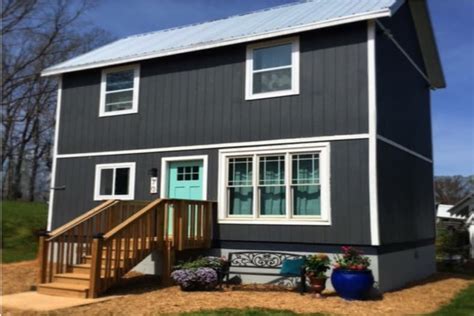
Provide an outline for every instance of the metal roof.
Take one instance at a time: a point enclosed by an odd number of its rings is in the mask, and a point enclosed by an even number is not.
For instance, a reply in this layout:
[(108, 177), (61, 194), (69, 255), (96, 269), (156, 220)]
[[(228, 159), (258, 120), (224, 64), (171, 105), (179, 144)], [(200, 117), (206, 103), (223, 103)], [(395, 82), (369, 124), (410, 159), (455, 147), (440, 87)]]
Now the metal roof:
[(126, 37), (59, 64), (55, 65), (44, 70), (42, 75), (52, 75), (80, 70), (114, 65), (187, 52), (251, 41), (347, 23), (390, 16), (403, 4), (404, 0), (306, 0), (240, 15), (233, 16), (223, 19)]

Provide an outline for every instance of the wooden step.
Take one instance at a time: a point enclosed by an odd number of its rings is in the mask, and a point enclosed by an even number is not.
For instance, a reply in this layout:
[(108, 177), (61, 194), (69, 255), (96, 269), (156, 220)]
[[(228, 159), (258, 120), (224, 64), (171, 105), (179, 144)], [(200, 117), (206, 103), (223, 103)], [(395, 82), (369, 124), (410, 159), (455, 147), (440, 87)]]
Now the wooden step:
[[(91, 265), (92, 257), (89, 255), (83, 257), (86, 264), (90, 266)], [(124, 264), (125, 260), (122, 255), (121, 258), (119, 260), (119, 265), (120, 267), (124, 267)], [(106, 267), (105, 266), (105, 261), (106, 257), (105, 254), (102, 258), (102, 268)], [(112, 264), (114, 265), (115, 263), (115, 257), (114, 255), (111, 259)]]
[(84, 263), (86, 264), (81, 264), (73, 265), (72, 268), (72, 273), (85, 274), (90, 274), (91, 264)]
[(38, 284), (37, 289), (38, 293), (49, 295), (58, 296), (70, 297), (83, 298), (88, 298), (89, 286), (81, 285), (77, 284), (65, 283), (54, 282), (52, 283)]
[(58, 283), (84, 285), (88, 286), (90, 283), (90, 276), (89, 274), (69, 273), (65, 273), (61, 274), (57, 274), (53, 276), (53, 281)]

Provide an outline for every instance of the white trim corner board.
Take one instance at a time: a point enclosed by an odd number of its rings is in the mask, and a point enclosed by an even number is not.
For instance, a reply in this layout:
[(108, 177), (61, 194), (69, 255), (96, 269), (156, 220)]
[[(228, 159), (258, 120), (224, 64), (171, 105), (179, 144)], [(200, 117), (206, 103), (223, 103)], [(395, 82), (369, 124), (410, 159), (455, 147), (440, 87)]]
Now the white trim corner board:
[(376, 84), (376, 35), (375, 20), (369, 20), (367, 24), (367, 53), (368, 63), (368, 95), (369, 117), (369, 194), (370, 216), (370, 223), (371, 241), (372, 245), (380, 245), (379, 219), (378, 214), (377, 162), (377, 116), (376, 95), (377, 91)]
[(168, 179), (169, 163), (172, 162), (183, 161), (187, 161), (202, 160), (203, 164), (203, 171), (202, 194), (202, 200), (208, 200), (208, 194), (207, 190), (208, 184), (208, 155), (194, 155), (192, 156), (184, 156), (166, 157), (162, 157), (161, 160), (160, 190), (160, 198), (168, 198)]
[(54, 194), (56, 182), (55, 180), (56, 176), (57, 163), (58, 155), (59, 127), (60, 121), (61, 101), (62, 95), (62, 74), (58, 78), (57, 106), (56, 107), (55, 126), (53, 151), (52, 164), (49, 195), (48, 215), (47, 222), (47, 230), (50, 231), (52, 230), (53, 207), (54, 201)]

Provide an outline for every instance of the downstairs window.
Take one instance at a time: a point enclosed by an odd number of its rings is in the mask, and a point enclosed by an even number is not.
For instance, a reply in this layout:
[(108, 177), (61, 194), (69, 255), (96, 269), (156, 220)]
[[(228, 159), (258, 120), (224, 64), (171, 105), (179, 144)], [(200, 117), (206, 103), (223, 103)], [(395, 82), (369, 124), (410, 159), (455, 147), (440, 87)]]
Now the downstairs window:
[(96, 165), (95, 176), (95, 188), (94, 199), (97, 200), (118, 199), (127, 200), (134, 200), (135, 172), (135, 163), (119, 163), (117, 164), (104, 164)]
[(329, 144), (325, 144), (290, 146), (280, 150), (274, 147), (267, 150), (266, 147), (251, 149), (222, 150), (220, 156), (219, 215), (220, 223), (273, 223), (277, 224), (294, 223), (330, 224), (329, 146)]

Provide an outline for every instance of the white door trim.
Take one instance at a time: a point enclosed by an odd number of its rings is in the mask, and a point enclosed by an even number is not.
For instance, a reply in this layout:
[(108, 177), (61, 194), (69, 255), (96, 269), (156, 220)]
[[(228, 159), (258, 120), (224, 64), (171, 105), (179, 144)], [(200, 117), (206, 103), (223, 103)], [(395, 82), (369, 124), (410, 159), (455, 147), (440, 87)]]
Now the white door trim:
[(186, 161), (202, 160), (203, 164), (203, 173), (202, 190), (202, 194), (203, 200), (208, 200), (207, 192), (208, 176), (208, 155), (196, 155), (192, 156), (188, 156), (166, 157), (162, 157), (161, 162), (160, 197), (161, 198), (168, 198), (168, 190), (169, 162)]

